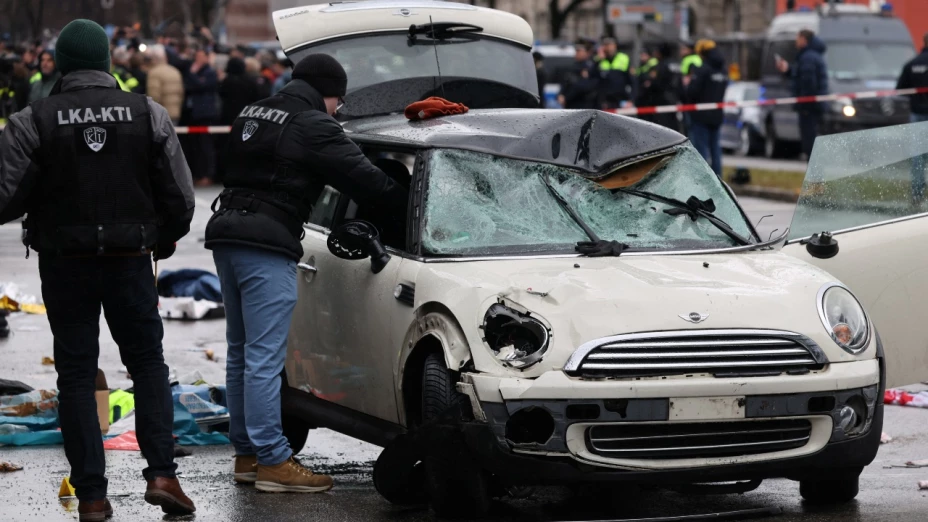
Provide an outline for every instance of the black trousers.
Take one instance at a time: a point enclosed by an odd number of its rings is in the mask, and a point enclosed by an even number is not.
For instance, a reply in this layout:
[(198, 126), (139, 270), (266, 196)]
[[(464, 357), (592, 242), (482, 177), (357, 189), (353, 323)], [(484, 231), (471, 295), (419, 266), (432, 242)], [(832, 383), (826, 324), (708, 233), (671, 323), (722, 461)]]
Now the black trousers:
[(39, 265), (43, 296), (54, 340), (55, 367), (58, 373), (59, 415), (66, 456), (71, 466), (70, 480), (79, 499), (89, 501), (105, 499), (107, 487), (102, 439), (94, 395), (99, 353), (99, 331), (101, 305), (112, 336), (119, 348), (122, 361), (134, 381), (137, 437), (143, 455), (149, 464), (142, 472), (146, 480), (175, 476), (173, 426), (173, 404), (162, 349), (163, 327), (157, 308), (158, 301), (150, 258), (146, 256), (65, 258), (40, 255)]
[(819, 134), (819, 130), (823, 117), (821, 113), (815, 112), (799, 112), (799, 119), (801, 146), (802, 152), (810, 159), (815, 140)]

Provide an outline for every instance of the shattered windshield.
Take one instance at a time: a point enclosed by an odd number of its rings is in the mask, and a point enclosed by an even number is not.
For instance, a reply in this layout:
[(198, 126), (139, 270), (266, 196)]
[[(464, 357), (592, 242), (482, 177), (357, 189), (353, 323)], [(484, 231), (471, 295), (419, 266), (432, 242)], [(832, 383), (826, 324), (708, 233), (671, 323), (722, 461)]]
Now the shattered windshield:
[[(440, 149), (431, 154), (422, 243), (427, 252), (439, 255), (477, 255), (543, 253), (573, 253), (576, 243), (589, 240), (587, 234), (558, 202), (545, 183), (545, 178), (600, 239), (625, 243), (632, 249), (649, 250), (703, 249), (733, 247), (739, 244), (705, 219), (692, 220), (686, 215), (672, 215), (665, 213), (671, 206), (618, 191), (612, 174), (598, 181), (586, 178), (571, 170), (551, 164), (505, 158), (471, 151)], [(751, 227), (723, 185), (692, 146), (688, 144), (670, 150), (667, 162), (662, 162), (633, 185), (634, 189), (684, 201), (692, 197), (714, 201), (714, 215), (725, 221), (740, 235), (752, 237)]]
[(862, 131), (820, 136), (816, 140), (790, 231), (789, 239), (804, 238), (823, 231), (834, 232), (851, 228), (870, 225), (926, 212), (926, 170), (928, 163), (928, 121)]

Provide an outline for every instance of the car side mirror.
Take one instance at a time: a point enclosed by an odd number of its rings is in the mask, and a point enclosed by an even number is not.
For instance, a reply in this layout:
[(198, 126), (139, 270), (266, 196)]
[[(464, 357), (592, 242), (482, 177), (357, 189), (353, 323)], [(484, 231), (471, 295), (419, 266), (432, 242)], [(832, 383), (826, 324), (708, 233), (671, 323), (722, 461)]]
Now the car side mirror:
[(369, 222), (360, 220), (353, 220), (340, 225), (328, 235), (327, 246), (330, 252), (340, 259), (357, 260), (371, 257), (371, 269), (374, 274), (381, 272), (388, 263), (391, 257), (386, 251), (384, 245), (380, 240), (377, 228)]
[(814, 234), (807, 240), (806, 245), (807, 252), (814, 258), (823, 259), (829, 259), (837, 255), (839, 251), (838, 241), (834, 239), (832, 234), (826, 231), (819, 234)]

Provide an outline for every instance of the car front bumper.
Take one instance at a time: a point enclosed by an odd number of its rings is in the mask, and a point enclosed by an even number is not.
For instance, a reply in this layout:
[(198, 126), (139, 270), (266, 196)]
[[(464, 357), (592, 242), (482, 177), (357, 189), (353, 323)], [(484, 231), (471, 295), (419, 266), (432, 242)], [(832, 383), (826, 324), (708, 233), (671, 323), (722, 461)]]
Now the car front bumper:
[[(876, 457), (882, 426), (882, 358), (866, 361), (832, 364), (823, 371), (805, 375), (728, 379), (705, 378), (620, 381), (591, 381), (571, 378), (562, 372), (549, 372), (534, 380), (468, 376), (478, 421), (464, 425), (465, 438), (473, 454), (485, 469), (513, 483), (548, 484), (605, 481), (676, 484), (784, 477), (799, 480), (806, 477), (825, 478), (829, 472), (843, 473), (866, 466)], [(668, 430), (693, 427), (717, 432), (716, 426), (753, 430), (752, 426), (780, 422), (809, 424), (808, 438), (799, 446), (785, 447), (779, 450), (741, 454), (703, 455), (698, 451), (672, 458), (657, 452), (639, 451), (632, 457), (601, 452), (592, 439), (593, 427), (633, 426), (660, 437)], [(543, 410), (554, 421), (551, 436), (544, 440), (512, 440), (522, 426), (513, 427), (511, 421), (519, 411)], [(853, 396), (866, 396), (869, 407), (870, 428), (851, 439), (838, 426), (840, 408)], [(587, 418), (579, 419), (568, 407), (586, 407)]]

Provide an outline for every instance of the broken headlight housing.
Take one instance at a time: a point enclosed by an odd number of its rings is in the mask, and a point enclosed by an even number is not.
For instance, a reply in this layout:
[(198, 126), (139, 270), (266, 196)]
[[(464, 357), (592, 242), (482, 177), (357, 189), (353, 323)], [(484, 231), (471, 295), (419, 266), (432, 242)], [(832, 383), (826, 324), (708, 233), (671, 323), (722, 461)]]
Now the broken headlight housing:
[(819, 291), (818, 302), (820, 317), (826, 329), (836, 344), (851, 354), (857, 355), (863, 352), (869, 344), (870, 338), (870, 328), (868, 319), (863, 308), (855, 297), (848, 289), (837, 283), (830, 283), (823, 286)]
[(523, 312), (500, 303), (495, 303), (487, 310), (481, 327), (484, 333), (484, 340), (496, 357), (503, 365), (518, 369), (525, 369), (540, 361), (548, 348), (550, 340), (550, 330), (544, 323), (532, 316), (530, 312)]

